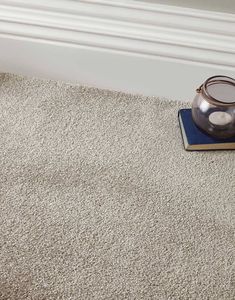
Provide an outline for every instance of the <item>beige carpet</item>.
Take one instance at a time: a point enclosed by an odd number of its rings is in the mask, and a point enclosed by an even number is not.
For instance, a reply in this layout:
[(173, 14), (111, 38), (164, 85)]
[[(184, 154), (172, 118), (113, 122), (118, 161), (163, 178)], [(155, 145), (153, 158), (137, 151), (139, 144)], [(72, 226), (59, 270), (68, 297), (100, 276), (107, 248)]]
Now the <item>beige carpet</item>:
[(235, 279), (234, 272), (235, 239), (234, 235), (235, 215), (235, 152), (187, 152), (183, 150), (177, 119), (177, 109), (184, 104), (162, 100), (75, 86), (49, 81), (22, 78), (3, 74), (0, 78), (0, 299), (29, 299), (38, 300), (61, 299), (83, 300), (120, 299), (155, 299), (159, 300), (194, 299), (214, 299), (222, 300), (235, 299)]

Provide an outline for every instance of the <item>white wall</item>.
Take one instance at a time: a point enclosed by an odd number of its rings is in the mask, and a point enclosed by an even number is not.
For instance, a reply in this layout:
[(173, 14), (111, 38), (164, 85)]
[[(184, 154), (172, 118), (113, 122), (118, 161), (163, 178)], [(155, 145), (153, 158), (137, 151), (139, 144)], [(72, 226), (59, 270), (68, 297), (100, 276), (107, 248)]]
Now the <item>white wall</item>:
[(205, 10), (209, 10), (218, 11), (224, 12), (235, 13), (235, 0), (145, 0), (146, 2), (157, 3), (168, 5), (171, 5), (180, 6)]
[(54, 79), (116, 90), (153, 96), (163, 96), (184, 101), (191, 101), (196, 89), (207, 77), (218, 74), (234, 77), (235, 71), (235, 14), (223, 13), (164, 5), (135, 0), (42, 0), (38, 1), (26, 0), (0, 0), (0, 71)]

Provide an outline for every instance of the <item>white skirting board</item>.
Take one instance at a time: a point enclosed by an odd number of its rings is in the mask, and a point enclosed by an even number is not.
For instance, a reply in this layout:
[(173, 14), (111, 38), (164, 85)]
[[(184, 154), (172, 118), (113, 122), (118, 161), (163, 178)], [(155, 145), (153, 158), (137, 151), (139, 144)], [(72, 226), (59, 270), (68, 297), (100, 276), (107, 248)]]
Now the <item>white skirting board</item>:
[(26, 0), (0, 0), (0, 71), (39, 77), (55, 79), (98, 87), (151, 96), (155, 95), (183, 101), (191, 101), (197, 87), (209, 76), (219, 74), (235, 77), (235, 15), (231, 14), (197, 10), (156, 4), (143, 1), (127, 0), (99, 0), (93, 1), (59, 0), (42, 0), (38, 1)]

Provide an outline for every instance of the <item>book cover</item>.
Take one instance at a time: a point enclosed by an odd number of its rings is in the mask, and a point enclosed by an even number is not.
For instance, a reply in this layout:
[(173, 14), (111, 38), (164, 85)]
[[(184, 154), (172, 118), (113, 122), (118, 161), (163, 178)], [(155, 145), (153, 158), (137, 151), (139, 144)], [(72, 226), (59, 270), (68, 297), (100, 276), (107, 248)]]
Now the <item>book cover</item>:
[(197, 127), (193, 121), (191, 111), (191, 109), (183, 109), (179, 110), (178, 115), (181, 131), (185, 149), (188, 150), (226, 150), (224, 149), (231, 150), (235, 150), (235, 137), (224, 139), (218, 139), (208, 135), (202, 131)]

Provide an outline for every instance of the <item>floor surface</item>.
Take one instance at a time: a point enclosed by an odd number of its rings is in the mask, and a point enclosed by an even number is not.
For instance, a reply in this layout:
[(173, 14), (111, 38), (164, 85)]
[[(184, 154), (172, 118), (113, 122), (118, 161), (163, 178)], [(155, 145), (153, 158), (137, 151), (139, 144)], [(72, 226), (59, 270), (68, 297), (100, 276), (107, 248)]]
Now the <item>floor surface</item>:
[(130, 299), (182, 300), (187, 299), (235, 300), (235, 273), (234, 269), (235, 243), (234, 231), (235, 225), (235, 151), (199, 152), (186, 152), (183, 148), (177, 118), (177, 110), (187, 104), (71, 85), (4, 74), (0, 75), (0, 299), (32, 300), (69, 299), (75, 300)]

